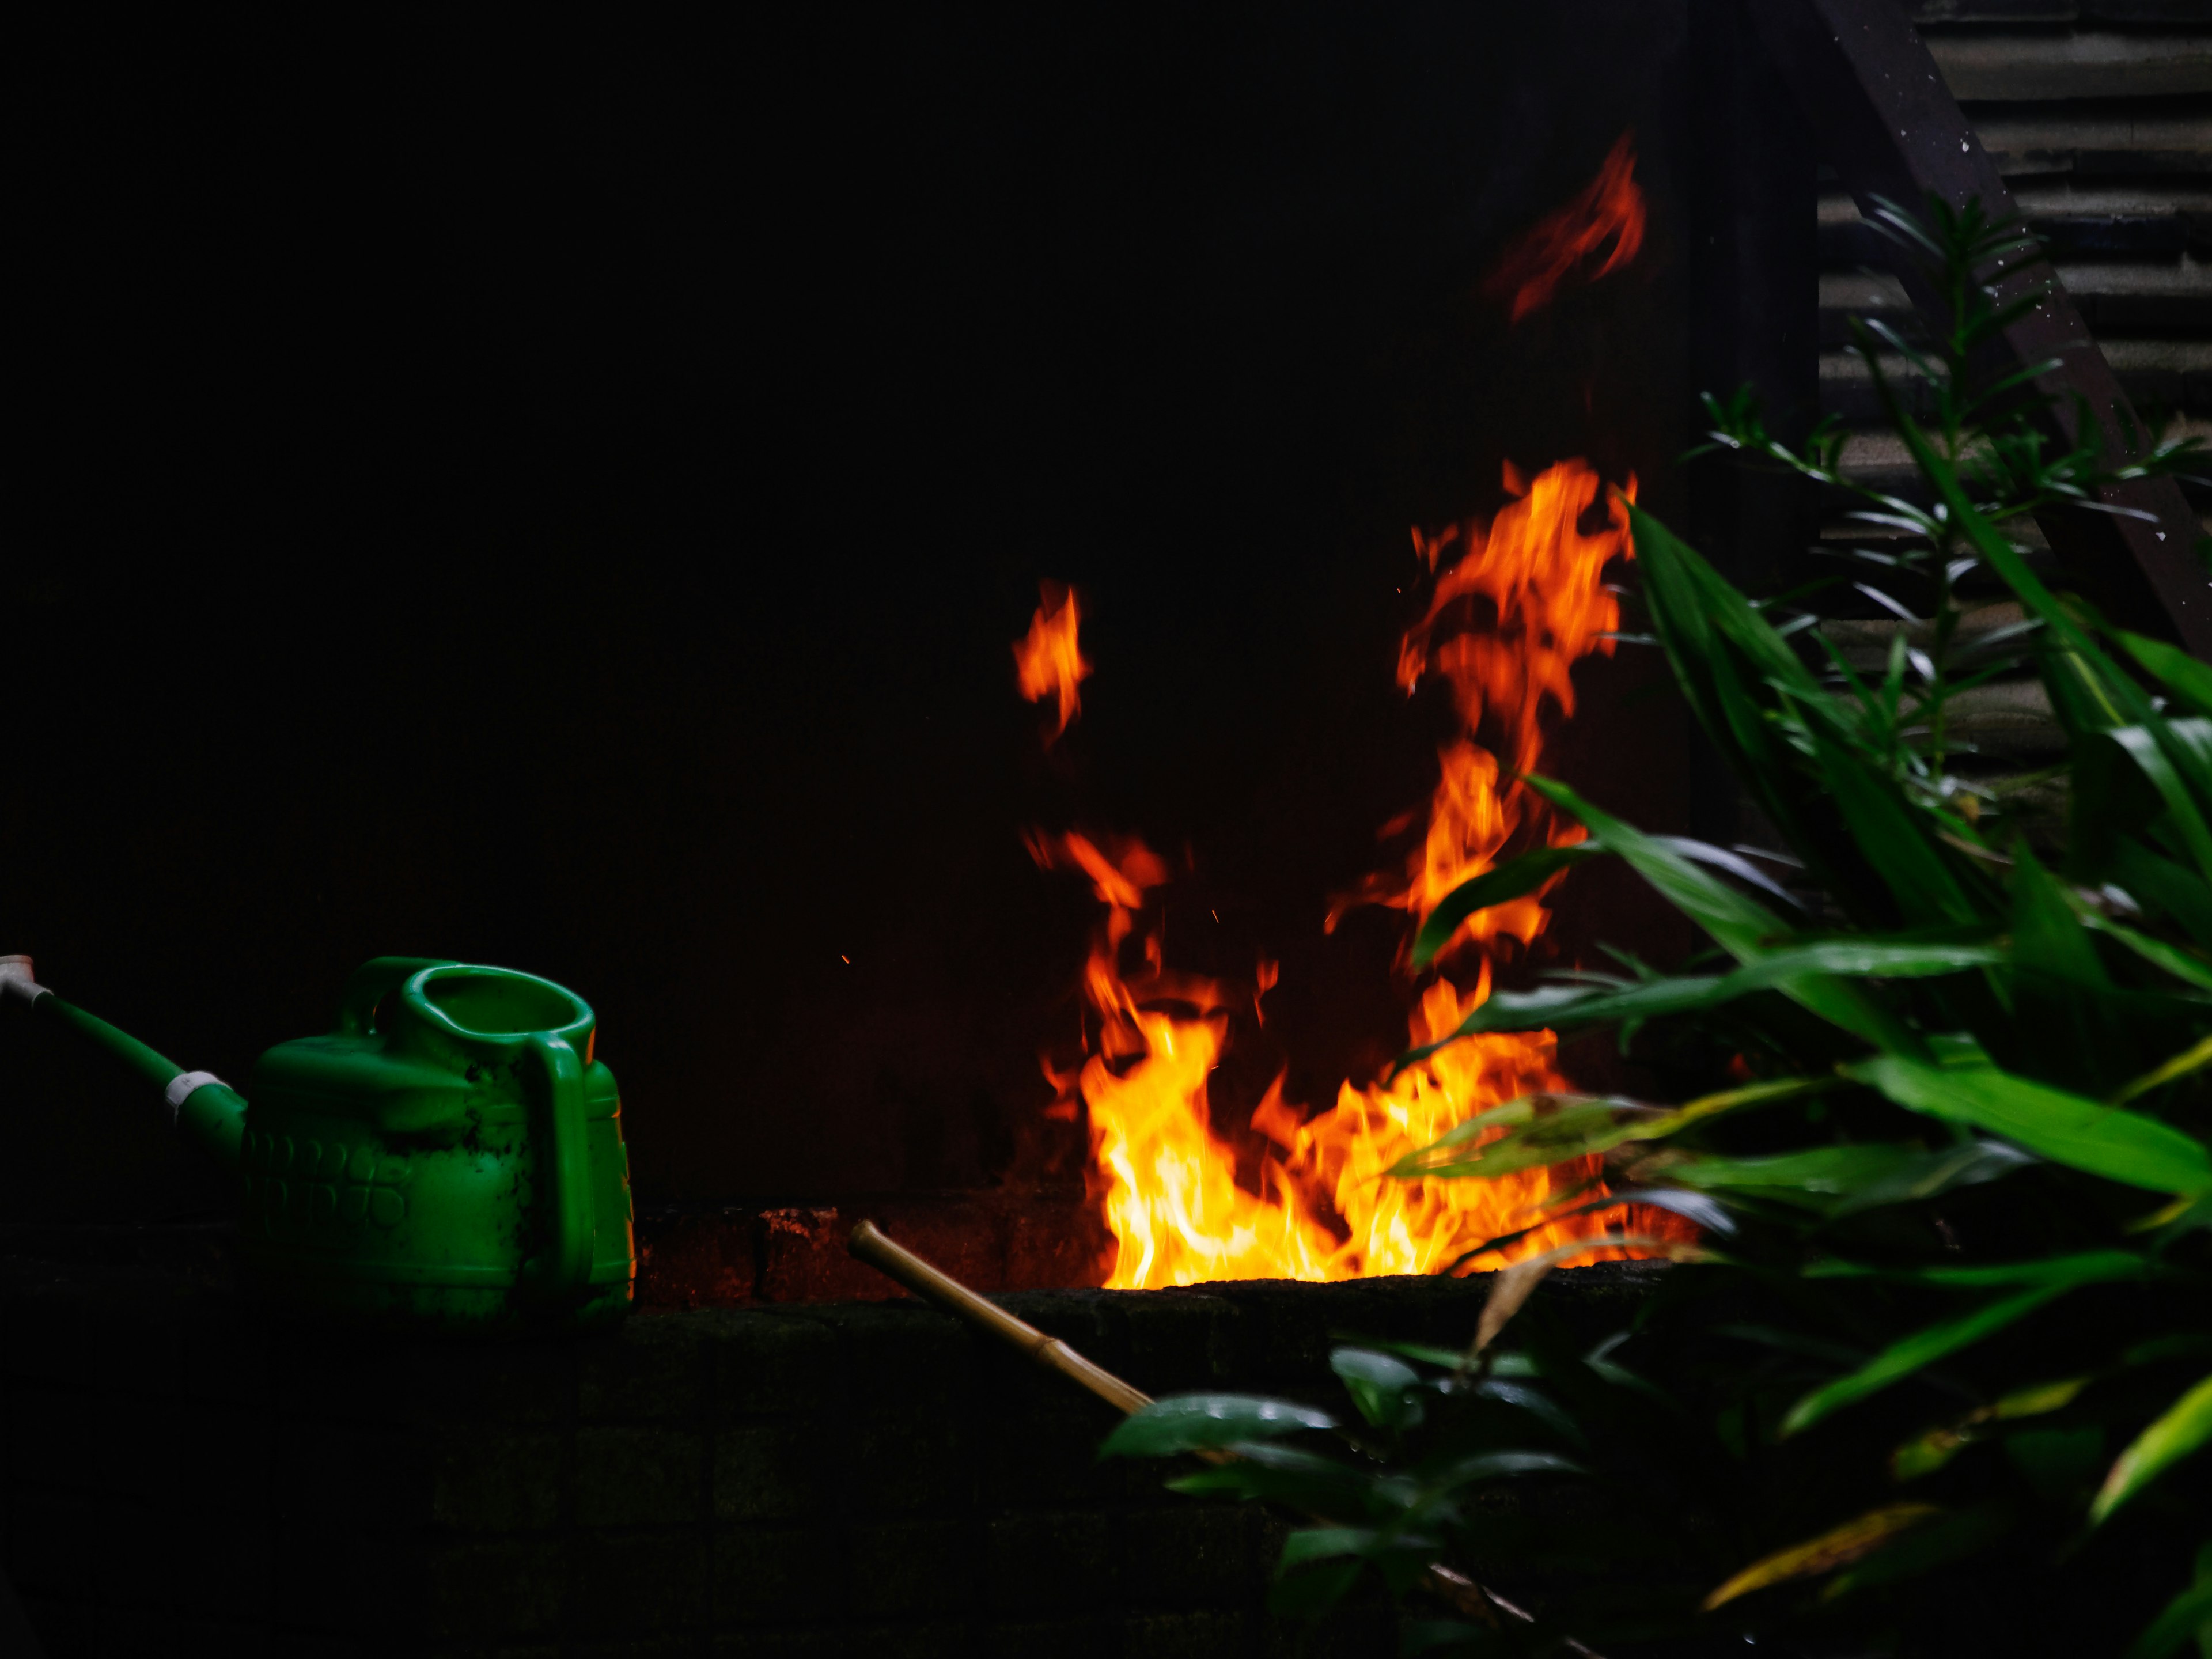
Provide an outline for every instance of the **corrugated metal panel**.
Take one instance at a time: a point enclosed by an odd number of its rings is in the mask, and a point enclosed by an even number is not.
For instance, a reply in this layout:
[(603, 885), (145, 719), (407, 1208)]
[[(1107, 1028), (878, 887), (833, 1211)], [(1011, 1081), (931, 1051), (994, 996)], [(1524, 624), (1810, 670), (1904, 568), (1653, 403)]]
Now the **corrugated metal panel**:
[[(2010, 185), (2017, 208), (2047, 243), (2055, 268), (2140, 412), (2212, 437), (2212, 0), (1924, 0), (1914, 12), (1943, 75)], [(1876, 313), (1908, 330), (1917, 326), (1895, 281), (1864, 269), (1878, 258), (1872, 234), (1848, 196), (1831, 186), (1820, 197), (1822, 405), (1858, 429), (1845, 453), (1853, 474), (1905, 483), (1910, 475), (1896, 442), (1880, 433), (1865, 367), (1845, 352), (1850, 313)], [(2194, 498), (2212, 532), (2212, 496)]]
[[(1923, 0), (1913, 11), (1945, 78), (1991, 156), (2138, 412), (2212, 440), (2212, 0)], [(1910, 337), (1919, 328), (1900, 285), (1867, 266), (1878, 261), (1877, 245), (1848, 194), (1825, 185), (1820, 200), (1822, 405), (1852, 428), (1843, 456), (1848, 475), (1903, 493), (1918, 493), (1918, 480), (1900, 441), (1880, 426), (1869, 372), (1845, 347), (1850, 314), (1877, 314)], [(1981, 755), (1958, 764), (1995, 779), (2047, 761), (2063, 743), (2033, 681), (1986, 686), (1971, 740)], [(1871, 668), (1904, 624), (1876, 611), (1866, 620), (1826, 624), (1831, 640)], [(1869, 544), (1867, 532), (1835, 517), (1823, 538)], [(2011, 526), (2033, 555), (2044, 550), (2031, 521)], [(2212, 495), (2190, 492), (2212, 534)]]

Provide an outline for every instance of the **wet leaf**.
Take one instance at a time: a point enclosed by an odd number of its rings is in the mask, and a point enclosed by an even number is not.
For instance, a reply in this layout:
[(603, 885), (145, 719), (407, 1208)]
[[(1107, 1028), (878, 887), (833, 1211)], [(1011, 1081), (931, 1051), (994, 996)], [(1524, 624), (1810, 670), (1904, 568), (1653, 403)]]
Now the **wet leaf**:
[(1207, 1394), (1168, 1396), (1142, 1408), (1117, 1425), (1101, 1447), (1100, 1456), (1168, 1457), (1196, 1449), (1222, 1448), (1238, 1442), (1264, 1439), (1303, 1430), (1334, 1428), (1335, 1421), (1327, 1413), (1297, 1403), (1246, 1395)]
[(1285, 1504), (1315, 1516), (1340, 1520), (1366, 1515), (1375, 1509), (1376, 1476), (1365, 1469), (1356, 1468), (1322, 1455), (1267, 1441), (1235, 1442), (1235, 1457), (1166, 1483), (1170, 1490), (1191, 1494), (1223, 1494)]
[(1360, 1413), (1370, 1425), (1395, 1431), (1418, 1424), (1421, 1413), (1419, 1401), (1413, 1395), (1420, 1381), (1419, 1374), (1401, 1360), (1382, 1352), (1340, 1346), (1331, 1352), (1330, 1366), (1345, 1384)]
[(1925, 1504), (1908, 1503), (1880, 1507), (1808, 1540), (1769, 1555), (1731, 1577), (1706, 1597), (1701, 1607), (1709, 1612), (1742, 1595), (1784, 1582), (1822, 1574), (1861, 1559), (1890, 1539), (1942, 1513), (1937, 1507)]
[(1893, 1054), (1887, 1054), (1844, 1068), (1846, 1075), (1877, 1088), (1899, 1106), (1954, 1121), (1966, 1122), (2006, 1136), (2045, 1158), (2114, 1181), (2165, 1193), (2191, 1194), (2212, 1190), (2212, 1156), (2203, 1143), (2163, 1122), (2022, 1079), (1990, 1066), (1940, 1066)]
[(2209, 1376), (2180, 1397), (2166, 1412), (2145, 1429), (2113, 1463), (2091, 1507), (2091, 1522), (2099, 1524), (2171, 1466), (2199, 1450), (2212, 1436), (2212, 1376)]

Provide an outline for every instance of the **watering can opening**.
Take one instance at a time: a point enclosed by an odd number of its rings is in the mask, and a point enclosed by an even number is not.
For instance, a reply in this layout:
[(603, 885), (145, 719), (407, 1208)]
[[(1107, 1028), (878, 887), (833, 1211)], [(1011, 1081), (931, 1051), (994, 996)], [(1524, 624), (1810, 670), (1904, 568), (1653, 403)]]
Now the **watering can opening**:
[(538, 1032), (554, 1033), (574, 1040), (587, 1032), (594, 1018), (589, 1006), (561, 987), (535, 976), (510, 970), (466, 965), (452, 965), (428, 969), (416, 977), (415, 985), (421, 997), (456, 1030), (469, 1036), (494, 1038), (518, 1036)]

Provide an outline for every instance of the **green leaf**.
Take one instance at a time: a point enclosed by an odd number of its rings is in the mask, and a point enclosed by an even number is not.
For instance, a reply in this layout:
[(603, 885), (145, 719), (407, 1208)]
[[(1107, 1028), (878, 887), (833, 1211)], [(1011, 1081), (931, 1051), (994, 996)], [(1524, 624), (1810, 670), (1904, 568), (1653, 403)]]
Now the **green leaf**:
[(2043, 1428), (2006, 1437), (2002, 1443), (2006, 1457), (2039, 1494), (2050, 1503), (2072, 1504), (2087, 1486), (2102, 1458), (2106, 1442), (2102, 1425), (2090, 1423), (2065, 1427)]
[(1862, 1559), (1903, 1531), (1929, 1522), (1943, 1512), (1929, 1504), (1908, 1503), (1879, 1507), (1805, 1541), (1775, 1553), (1738, 1572), (1705, 1597), (1701, 1607), (1708, 1613), (1742, 1595), (1786, 1581), (1825, 1573)]
[(1278, 1576), (1313, 1561), (1352, 1554), (1365, 1554), (1374, 1545), (1379, 1534), (1372, 1528), (1339, 1527), (1306, 1528), (1291, 1533), (1285, 1540), (1276, 1569)]
[(1741, 1158), (1700, 1155), (1665, 1166), (1665, 1179), (1701, 1189), (1775, 1190), (1778, 1195), (1800, 1194), (1817, 1206), (1825, 1207), (1830, 1199), (1913, 1165), (1929, 1155), (1918, 1146), (1872, 1144), (1819, 1147), (1796, 1152)]
[(2196, 1452), (2212, 1438), (2212, 1376), (2208, 1376), (2183, 1395), (2173, 1406), (2144, 1430), (2114, 1462), (2091, 1508), (2091, 1522), (2099, 1524), (2170, 1466)]
[[(1584, 824), (1599, 842), (1628, 862), (1656, 890), (1741, 962), (1747, 963), (1796, 941), (1775, 915), (1704, 870), (1678, 851), (1596, 809), (1562, 784), (1531, 775), (1527, 786)], [(1858, 987), (1845, 979), (1814, 970), (1779, 979), (1775, 988), (1816, 1014), (1880, 1047), (1908, 1054), (1923, 1051), (1918, 1037)]]
[(1970, 1124), (2004, 1135), (2047, 1159), (2114, 1181), (2160, 1192), (2191, 1194), (2212, 1190), (2212, 1158), (2203, 1143), (2163, 1122), (2021, 1079), (1990, 1066), (1936, 1066), (1895, 1054), (1885, 1054), (1843, 1068), (1845, 1075), (1874, 1086), (1899, 1106), (1940, 1118)]
[(2014, 963), (2064, 983), (2100, 990), (2111, 989), (2113, 982), (2098, 957), (2087, 933), (2063, 891), (2023, 842), (2014, 851), (2012, 927)]
[(1883, 1350), (1863, 1367), (1808, 1394), (1796, 1403), (1784, 1419), (1780, 1432), (1784, 1437), (1796, 1434), (1841, 1409), (1907, 1377), (1936, 1360), (1970, 1346), (2023, 1318), (2073, 1286), (2064, 1283), (2040, 1285), (1985, 1304), (1967, 1313), (1923, 1329)]
[(2212, 1037), (2209, 1037), (2167, 1060), (2115, 1092), (2112, 1097), (2115, 1104), (2125, 1103), (2212, 1062)]
[(1778, 950), (1756, 958), (1725, 976), (1694, 975), (1656, 978), (1616, 988), (1559, 983), (1523, 993), (1499, 992), (1469, 1013), (1448, 1037), (1409, 1052), (1398, 1061), (1398, 1070), (1422, 1060), (1460, 1037), (1493, 1030), (1571, 1030), (1594, 1024), (1654, 1018), (1709, 1010), (1808, 975), (1827, 974), (1850, 977), (1914, 978), (1944, 975), (2002, 963), (2005, 953), (1991, 946), (1941, 943), (1902, 943), (1869, 939), (1827, 940)]
[(1280, 1617), (1316, 1620), (1333, 1610), (1353, 1588), (1365, 1564), (1357, 1558), (1279, 1577), (1272, 1586), (1269, 1596), (1269, 1608)]
[(2139, 1255), (2123, 1250), (2100, 1250), (2014, 1262), (1909, 1268), (1879, 1267), (1835, 1260), (1814, 1262), (1803, 1270), (1808, 1279), (1883, 1278), (1965, 1289), (1984, 1289), (2013, 1286), (2057, 1285), (2063, 1287), (2098, 1283), (2127, 1282), (2169, 1276), (2173, 1270)]
[(1972, 1139), (1934, 1152), (1915, 1146), (1875, 1144), (1837, 1146), (1758, 1158), (1729, 1158), (1700, 1155), (1686, 1162), (1668, 1164), (1661, 1173), (1666, 1180), (1702, 1189), (1746, 1191), (1801, 1204), (1837, 1218), (1887, 1205), (1921, 1201), (1952, 1189), (1997, 1179), (2036, 1160), (2007, 1143)]
[(1604, 848), (1585, 842), (1576, 845), (1539, 848), (1465, 883), (1448, 895), (1424, 921), (1413, 945), (1411, 960), (1415, 969), (1427, 968), (1463, 922), (1474, 914), (1539, 890), (1571, 866), (1602, 854)]
[(1491, 1480), (1540, 1474), (1585, 1473), (1580, 1465), (1555, 1454), (1538, 1451), (1508, 1450), (1481, 1453), (1459, 1459), (1436, 1473), (1425, 1484), (1437, 1490), (1448, 1492)]
[(2095, 910), (2085, 909), (2080, 914), (2083, 926), (2114, 940), (2123, 947), (2172, 976), (2202, 990), (2212, 991), (2212, 965), (2189, 951), (2105, 917)]
[(2176, 920), (2200, 946), (2212, 946), (2212, 890), (2201, 877), (2176, 862), (2154, 853), (2132, 835), (2119, 837), (2113, 849), (2111, 876), (2129, 895)]
[(2179, 1594), (2129, 1649), (2123, 1659), (2167, 1659), (2194, 1638), (2202, 1653), (2212, 1654), (2212, 1540), (2199, 1548), (2194, 1583)]
[(2117, 726), (2102, 734), (2102, 740), (2118, 746), (2158, 793), (2166, 809), (2166, 817), (2197, 866), (2197, 874), (2212, 883), (2212, 832), (2197, 805), (2198, 799), (2212, 792), (2212, 778), (2207, 778), (2192, 795), (2185, 748), (2173, 737), (2173, 725), (2151, 717), (2157, 724)]
[(1811, 734), (1817, 767), (1850, 833), (1889, 890), (1906, 921), (1921, 925), (1977, 921), (1981, 911), (1966, 892), (1935, 836), (1936, 820), (1909, 805), (1894, 780), (1881, 775), (1839, 744), (1815, 730)]
[(2113, 635), (2124, 650), (2175, 697), (2195, 714), (2212, 716), (2212, 665), (2206, 665), (2172, 644), (2124, 630), (2114, 629)]
[(1234, 1458), (1166, 1483), (1170, 1490), (1194, 1495), (1222, 1494), (1284, 1504), (1316, 1516), (1333, 1518), (1366, 1514), (1374, 1507), (1377, 1478), (1371, 1473), (1301, 1449), (1261, 1441), (1236, 1442)]
[(1206, 1394), (1169, 1396), (1141, 1408), (1117, 1425), (1101, 1447), (1099, 1456), (1158, 1457), (1259, 1440), (1308, 1429), (1332, 1429), (1335, 1421), (1325, 1413), (1295, 1402), (1237, 1394)]
[(1988, 1505), (1942, 1516), (1886, 1541), (1860, 1565), (1842, 1574), (1823, 1591), (1821, 1601), (1832, 1601), (1859, 1590), (1908, 1579), (1975, 1553), (1998, 1540), (2013, 1528), (2014, 1516), (2001, 1507)]
[(1402, 1179), (1492, 1179), (1525, 1169), (1558, 1164), (1634, 1139), (1638, 1126), (1658, 1120), (1662, 1114), (1640, 1103), (1605, 1097), (1548, 1097), (1556, 1109), (1510, 1129), (1504, 1135), (1469, 1152), (1460, 1150), (1467, 1139), (1456, 1129), (1431, 1146), (1400, 1158), (1387, 1173)]
[(1440, 1347), (1432, 1345), (1403, 1342), (1354, 1335), (1351, 1333), (1333, 1331), (1331, 1335), (1349, 1337), (1363, 1347), (1405, 1358), (1449, 1370), (1458, 1369), (1465, 1357), (1463, 1351)]
[(1401, 1360), (1381, 1352), (1340, 1346), (1331, 1352), (1330, 1366), (1345, 1384), (1360, 1413), (1370, 1425), (1395, 1431), (1418, 1424), (1421, 1414), (1420, 1403), (1413, 1392), (1419, 1386), (1419, 1375)]
[(1546, 1395), (1526, 1383), (1491, 1376), (1451, 1385), (1453, 1393), (1467, 1397), (1486, 1399), (1530, 1413), (1568, 1442), (1587, 1447), (1587, 1437), (1577, 1421)]
[(1997, 1180), (2037, 1161), (2032, 1155), (2007, 1142), (1973, 1138), (1947, 1148), (1920, 1154), (1917, 1158), (1850, 1190), (1828, 1213), (1834, 1218), (1894, 1204), (1923, 1201), (1949, 1191)]

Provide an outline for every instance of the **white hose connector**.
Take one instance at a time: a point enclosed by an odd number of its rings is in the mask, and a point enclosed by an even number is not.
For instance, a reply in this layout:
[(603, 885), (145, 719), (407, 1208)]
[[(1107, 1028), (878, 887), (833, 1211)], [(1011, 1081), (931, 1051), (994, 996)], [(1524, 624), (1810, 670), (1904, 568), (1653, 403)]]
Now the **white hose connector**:
[(192, 1071), (181, 1073), (173, 1079), (167, 1087), (165, 1097), (171, 1110), (173, 1127), (179, 1116), (182, 1107), (191, 1094), (203, 1086), (222, 1084), (222, 1080), (213, 1073), (204, 1071)]
[(46, 988), (37, 984), (33, 977), (32, 957), (27, 954), (0, 955), (0, 996), (15, 995), (27, 1004), (34, 1003), (40, 998), (52, 994)]

